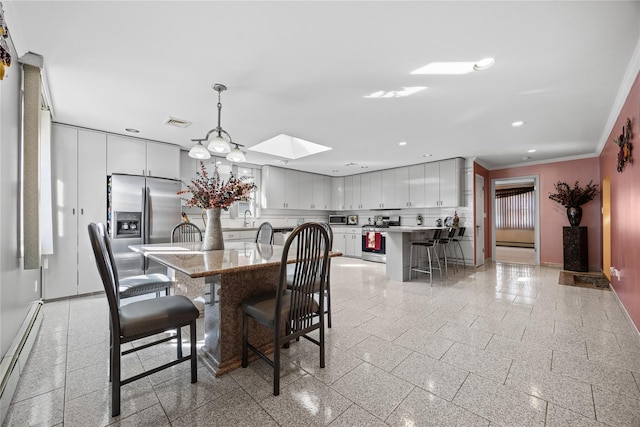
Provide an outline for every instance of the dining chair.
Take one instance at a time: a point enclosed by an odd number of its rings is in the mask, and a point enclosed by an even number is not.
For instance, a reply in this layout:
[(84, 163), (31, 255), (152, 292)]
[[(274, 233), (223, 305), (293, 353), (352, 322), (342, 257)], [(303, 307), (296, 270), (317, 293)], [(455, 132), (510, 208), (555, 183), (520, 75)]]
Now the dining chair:
[(274, 233), (272, 225), (268, 222), (263, 222), (259, 227), (256, 234), (255, 243), (262, 244), (273, 244)]
[[(120, 299), (155, 293), (157, 298), (160, 296), (160, 292), (164, 291), (166, 296), (170, 295), (170, 290), (174, 283), (169, 277), (163, 274), (156, 273), (152, 274), (146, 274), (119, 278), (118, 293)], [(99, 234), (105, 239), (107, 235), (106, 230), (103, 223), (97, 223)], [(111, 268), (112, 268), (117, 278), (118, 275), (115, 262), (112, 262)]]
[[(324, 298), (315, 301), (314, 295), (317, 291), (323, 296), (329, 256), (329, 237), (323, 226), (317, 223), (305, 223), (295, 228), (284, 245), (280, 266), (276, 292), (247, 299), (242, 303), (243, 321), (242, 354), (242, 368), (248, 367), (248, 352), (249, 348), (274, 368), (273, 393), (276, 397), (280, 391), (280, 353), (282, 345), (303, 337), (319, 346), (320, 354), (320, 368), (325, 367), (324, 329)], [(249, 319), (267, 328), (273, 333), (273, 361), (256, 347), (249, 342)], [(287, 263), (290, 249), (296, 252), (296, 263), (290, 287), (287, 286)], [(319, 330), (319, 340), (312, 338), (308, 334), (316, 329)]]
[(190, 222), (182, 222), (174, 227), (171, 234), (171, 243), (178, 242), (198, 242), (202, 241), (202, 233), (198, 226)]
[[(182, 295), (161, 297), (129, 303), (121, 307), (119, 303), (118, 284), (109, 237), (101, 233), (98, 225), (92, 223), (87, 227), (97, 266), (105, 291), (109, 307), (111, 336), (109, 378), (112, 383), (111, 390), (111, 415), (115, 417), (120, 414), (121, 387), (132, 382), (170, 367), (186, 361), (191, 361), (191, 383), (197, 382), (196, 325), (196, 320), (199, 316), (199, 311), (189, 299)], [(177, 338), (177, 358), (165, 364), (125, 379), (121, 379), (121, 357), (130, 353), (172, 340)], [(121, 350), (121, 345), (163, 333), (170, 330), (175, 330), (176, 334), (137, 346), (124, 351)], [(190, 326), (190, 355), (183, 357), (182, 350), (181, 327)]]

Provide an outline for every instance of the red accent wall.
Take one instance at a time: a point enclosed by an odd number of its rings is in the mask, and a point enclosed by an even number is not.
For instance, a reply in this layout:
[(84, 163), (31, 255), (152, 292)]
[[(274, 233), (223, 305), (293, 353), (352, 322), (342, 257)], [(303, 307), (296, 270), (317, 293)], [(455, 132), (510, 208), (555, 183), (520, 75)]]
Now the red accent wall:
[[(563, 265), (563, 247), (562, 226), (569, 226), (566, 210), (563, 206), (549, 199), (549, 194), (556, 192), (554, 185), (560, 180), (572, 185), (577, 181), (584, 186), (590, 181), (600, 185), (599, 158), (592, 158), (488, 171), (491, 180), (498, 179), (531, 176), (539, 175), (540, 237), (540, 260), (541, 264)], [(580, 226), (588, 226), (589, 262), (590, 270), (600, 271), (602, 263), (601, 224), (601, 198), (597, 198), (583, 206), (583, 215)]]
[[(599, 165), (602, 177), (610, 177), (611, 187), (611, 266), (617, 268), (621, 273), (620, 280), (612, 276), (612, 286), (638, 329), (640, 329), (640, 194), (640, 128), (640, 73), (635, 81), (618, 118), (599, 158)], [(619, 146), (612, 141), (620, 135), (628, 117), (632, 122), (632, 142), (633, 146), (632, 157), (636, 158), (635, 164), (627, 164), (620, 174), (616, 169)]]

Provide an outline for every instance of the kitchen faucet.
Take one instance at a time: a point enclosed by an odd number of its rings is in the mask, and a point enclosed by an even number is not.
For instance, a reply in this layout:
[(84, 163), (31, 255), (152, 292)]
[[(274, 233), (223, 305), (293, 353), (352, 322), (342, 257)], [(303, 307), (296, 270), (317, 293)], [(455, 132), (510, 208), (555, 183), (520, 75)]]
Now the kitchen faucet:
[(247, 214), (248, 212), (251, 217), (251, 212), (248, 208), (244, 213), (244, 221), (243, 226), (246, 227), (249, 225), (246, 218), (247, 218)]

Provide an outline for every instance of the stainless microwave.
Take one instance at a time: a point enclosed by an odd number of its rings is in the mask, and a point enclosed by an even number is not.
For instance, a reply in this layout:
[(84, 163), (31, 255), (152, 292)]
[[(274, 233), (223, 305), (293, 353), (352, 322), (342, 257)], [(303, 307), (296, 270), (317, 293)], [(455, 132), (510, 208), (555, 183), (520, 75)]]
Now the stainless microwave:
[(347, 216), (345, 215), (329, 215), (329, 224), (343, 225), (347, 225)]

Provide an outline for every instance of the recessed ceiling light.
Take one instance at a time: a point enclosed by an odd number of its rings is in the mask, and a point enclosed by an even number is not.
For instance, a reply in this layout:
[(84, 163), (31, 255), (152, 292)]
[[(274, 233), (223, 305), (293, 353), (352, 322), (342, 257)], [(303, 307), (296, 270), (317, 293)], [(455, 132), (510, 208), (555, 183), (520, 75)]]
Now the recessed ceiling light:
[(127, 128), (124, 130), (130, 133), (139, 133), (140, 131), (134, 128)]
[(346, 164), (345, 165), (345, 166), (350, 167), (354, 166), (358, 166), (358, 164), (356, 163), (351, 162)]
[(424, 154), (423, 157), (430, 157), (433, 155), (431, 154)]
[(284, 134), (280, 134), (270, 139), (248, 148), (247, 150), (259, 152), (289, 159), (297, 159), (333, 149), (328, 147)]
[(407, 144), (407, 142), (403, 141), (401, 142), (399, 142), (398, 145), (401, 146), (406, 146)]
[(522, 160), (528, 160), (532, 157), (527, 156), (525, 157), (523, 157)]
[(491, 67), (496, 62), (494, 58), (484, 58), (476, 63), (472, 68), (476, 71), (482, 71), (487, 69)]
[(531, 153), (532, 153), (536, 152), (536, 149), (531, 149), (526, 152)]
[(519, 127), (524, 125), (526, 123), (523, 121), (514, 121), (516, 122), (512, 122), (511, 126), (514, 127)]
[(427, 87), (403, 87), (403, 90), (382, 91), (378, 91), (364, 96), (364, 98), (395, 98), (406, 97), (414, 94), (423, 90), (427, 89)]

